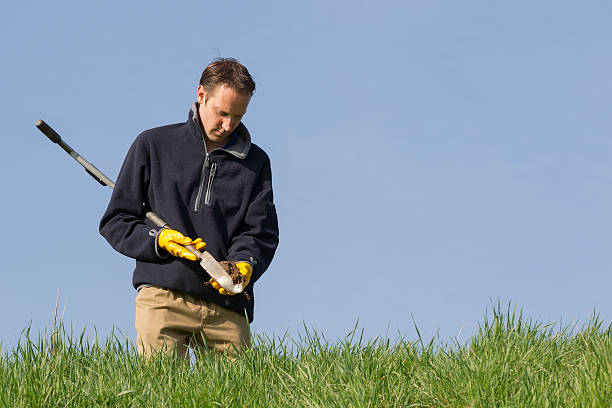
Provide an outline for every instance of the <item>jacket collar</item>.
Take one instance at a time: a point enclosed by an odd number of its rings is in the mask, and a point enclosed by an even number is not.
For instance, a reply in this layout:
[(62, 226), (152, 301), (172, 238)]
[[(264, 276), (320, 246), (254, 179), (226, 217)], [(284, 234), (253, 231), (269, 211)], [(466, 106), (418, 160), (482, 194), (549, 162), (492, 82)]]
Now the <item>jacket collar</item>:
[[(214, 149), (217, 150), (222, 150), (227, 152), (240, 159), (244, 159), (247, 156), (251, 146), (251, 137), (249, 132), (245, 125), (241, 122), (234, 132), (237, 132), (238, 136), (237, 140), (233, 144), (226, 148), (222, 149)], [(194, 124), (200, 137), (205, 145), (203, 130), (199, 117), (198, 111), (199, 103), (195, 102), (194, 101), (188, 115), (188, 122)]]

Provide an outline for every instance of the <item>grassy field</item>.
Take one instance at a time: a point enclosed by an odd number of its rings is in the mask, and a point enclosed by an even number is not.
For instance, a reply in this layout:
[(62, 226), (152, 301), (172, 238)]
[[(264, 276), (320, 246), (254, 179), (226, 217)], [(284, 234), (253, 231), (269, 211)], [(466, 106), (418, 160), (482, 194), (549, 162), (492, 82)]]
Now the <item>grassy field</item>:
[(497, 308), (484, 318), (473, 338), (464, 345), (444, 343), (436, 339), (425, 342), (420, 338), (392, 343), (387, 340), (362, 340), (357, 331), (349, 334), (345, 341), (329, 342), (315, 332), (307, 331), (298, 338), (255, 338), (253, 347), (233, 362), (206, 354), (192, 364), (178, 364), (166, 357), (146, 362), (136, 357), (133, 345), (127, 339), (113, 336), (103, 342), (87, 341), (85, 334), (71, 335), (62, 330), (61, 335), (32, 337), (31, 333), (25, 332), (18, 346), (9, 351), (2, 350), (0, 364), (0, 405), (6, 407), (379, 407), (612, 407), (612, 326), (605, 326), (596, 318), (581, 327), (563, 328), (525, 320), (520, 314)]

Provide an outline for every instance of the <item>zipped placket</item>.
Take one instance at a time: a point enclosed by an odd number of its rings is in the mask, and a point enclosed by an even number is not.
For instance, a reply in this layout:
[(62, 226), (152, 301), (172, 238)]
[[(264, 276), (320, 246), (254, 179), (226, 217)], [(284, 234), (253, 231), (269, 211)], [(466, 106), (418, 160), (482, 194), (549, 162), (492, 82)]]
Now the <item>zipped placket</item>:
[[(205, 180), (206, 174), (206, 169), (208, 168), (209, 164), (209, 156), (207, 152), (202, 168), (201, 175), (201, 177), (198, 192), (196, 196), (196, 198), (194, 208), (194, 212), (198, 212), (199, 208)], [(207, 188), (207, 194), (209, 189), (210, 188)]]
[(216, 171), (217, 163), (213, 162), (210, 169), (207, 187), (204, 202), (205, 205), (209, 206), (211, 201), (210, 199), (211, 197), (212, 186), (214, 179)]
[(210, 166), (210, 170), (208, 176), (208, 181), (206, 187), (204, 198), (204, 205), (209, 206), (211, 202), (212, 188), (213, 183), (216, 172), (217, 166), (217, 162), (212, 162), (211, 166), (210, 164), (209, 155), (207, 154), (204, 161), (202, 168), (200, 183), (196, 197), (194, 208), (194, 212), (198, 212), (200, 208), (200, 204), (204, 190), (204, 186), (206, 179), (206, 169)]

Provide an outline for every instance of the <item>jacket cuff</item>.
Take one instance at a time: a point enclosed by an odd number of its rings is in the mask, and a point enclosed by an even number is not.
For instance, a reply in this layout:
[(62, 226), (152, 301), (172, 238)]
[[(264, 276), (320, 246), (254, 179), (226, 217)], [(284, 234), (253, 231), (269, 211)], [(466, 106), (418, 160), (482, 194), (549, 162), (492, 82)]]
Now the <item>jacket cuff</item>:
[(244, 262), (249, 263), (253, 268), (258, 262), (251, 256), (247, 256), (243, 254), (234, 254), (236, 255), (231, 256), (233, 255), (228, 256), (228, 261), (236, 263), (237, 262)]

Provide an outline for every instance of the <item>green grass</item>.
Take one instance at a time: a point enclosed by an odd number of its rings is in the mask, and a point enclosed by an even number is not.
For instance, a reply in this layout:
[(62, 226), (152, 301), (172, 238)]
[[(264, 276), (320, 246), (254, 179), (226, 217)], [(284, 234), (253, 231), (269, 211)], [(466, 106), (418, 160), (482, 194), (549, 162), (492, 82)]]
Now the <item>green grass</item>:
[(253, 346), (234, 362), (206, 354), (192, 364), (178, 364), (168, 358), (158, 358), (148, 362), (136, 357), (133, 345), (124, 337), (113, 335), (103, 342), (88, 341), (84, 332), (76, 336), (62, 330), (60, 335), (40, 335), (35, 340), (27, 330), (14, 350), (0, 352), (0, 405), (8, 407), (153, 407), (522, 407), (612, 407), (612, 326), (605, 327), (596, 317), (580, 328), (561, 328), (527, 320), (509, 309), (502, 312), (498, 306), (484, 320), (471, 340), (464, 345), (444, 343), (436, 339), (426, 342), (419, 337), (413, 341), (363, 340), (355, 330), (343, 341), (329, 342), (319, 333), (308, 330), (297, 338), (257, 337)]

